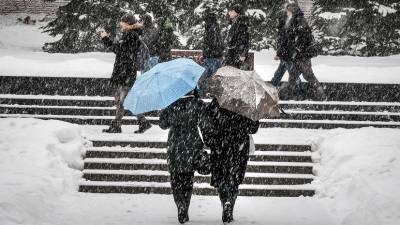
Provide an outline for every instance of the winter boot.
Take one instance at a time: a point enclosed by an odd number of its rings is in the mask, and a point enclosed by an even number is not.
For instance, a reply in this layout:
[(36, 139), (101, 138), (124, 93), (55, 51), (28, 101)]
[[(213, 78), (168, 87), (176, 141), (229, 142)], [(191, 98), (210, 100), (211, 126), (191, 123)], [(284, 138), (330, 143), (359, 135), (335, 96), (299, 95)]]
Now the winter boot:
[(121, 128), (121, 124), (114, 121), (113, 121), (109, 128), (108, 129), (104, 129), (103, 132), (106, 133), (120, 133), (122, 132)]
[(222, 220), (224, 223), (229, 223), (233, 222), (233, 204), (232, 206), (231, 202), (226, 202), (223, 207), (223, 211)]
[(145, 123), (141, 123), (139, 126), (139, 129), (133, 133), (139, 134), (142, 134), (143, 133), (152, 127), (150, 123), (151, 122), (146, 121)]
[(178, 208), (178, 221), (182, 224), (183, 224), (189, 221), (188, 211), (187, 207), (181, 206), (179, 207)]
[(326, 101), (327, 99), (327, 97), (324, 90), (322, 86), (318, 85), (320, 86), (316, 86), (315, 88), (314, 95), (316, 100), (322, 101)]

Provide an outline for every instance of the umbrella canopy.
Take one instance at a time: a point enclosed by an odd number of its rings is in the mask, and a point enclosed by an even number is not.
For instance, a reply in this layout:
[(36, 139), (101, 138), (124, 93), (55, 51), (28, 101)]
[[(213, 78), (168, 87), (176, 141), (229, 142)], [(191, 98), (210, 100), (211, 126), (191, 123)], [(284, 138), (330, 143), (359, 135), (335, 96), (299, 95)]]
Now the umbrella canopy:
[(199, 79), (203, 73), (205, 69), (190, 59), (182, 58), (163, 63), (158, 64), (149, 71), (138, 77), (138, 78), (132, 88), (129, 92), (124, 102), (124, 107), (130, 111), (135, 115), (156, 110), (164, 109), (165, 108), (195, 88)]
[(210, 83), (209, 91), (210, 95), (216, 98), (220, 106), (221, 107), (249, 118), (255, 121), (268, 117), (275, 118), (279, 116), (279, 110), (278, 105), (279, 97), (277, 89), (272, 85), (267, 83), (254, 71), (245, 71), (229, 66), (220, 68), (214, 76), (210, 78)]

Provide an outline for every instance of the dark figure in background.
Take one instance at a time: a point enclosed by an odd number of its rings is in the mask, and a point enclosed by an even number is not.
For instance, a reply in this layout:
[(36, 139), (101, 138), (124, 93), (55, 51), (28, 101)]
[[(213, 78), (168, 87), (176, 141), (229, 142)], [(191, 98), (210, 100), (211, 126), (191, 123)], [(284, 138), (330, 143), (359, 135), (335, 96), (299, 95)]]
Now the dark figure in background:
[(205, 143), (211, 150), (211, 185), (217, 188), (223, 209), (223, 213), (222, 218), (223, 222), (233, 222), (233, 211), (239, 190), (239, 186), (243, 181), (249, 157), (250, 139), (249, 134), (253, 134), (257, 132), (259, 127), (259, 122), (251, 120), (238, 114), (219, 107), (218, 102), (214, 99), (207, 107), (204, 113), (204, 121), (201, 125), (201, 129)]
[(103, 31), (100, 35), (105, 46), (115, 53), (116, 55), (113, 72), (111, 77), (110, 84), (114, 90), (114, 94), (116, 107), (116, 116), (109, 128), (102, 131), (104, 132), (111, 133), (121, 133), (121, 129), (122, 119), (125, 113), (125, 110), (123, 104), (128, 92), (133, 85), (136, 79), (137, 72), (134, 67), (134, 63), (136, 58), (136, 53), (140, 45), (139, 36), (135, 31), (131, 29), (132, 25), (136, 24), (136, 18), (132, 15), (126, 15), (121, 18), (120, 27), (121, 25), (122, 36), (120, 40), (112, 41), (109, 36), (109, 34)]
[(217, 17), (216, 13), (211, 10), (213, 9), (207, 9), (204, 13), (205, 30), (204, 34), (203, 43), (203, 56), (205, 71), (199, 82), (200, 90), (200, 94), (205, 97), (208, 87), (207, 79), (216, 73), (216, 72), (221, 66), (222, 68), (224, 49), (224, 45), (223, 40), (221, 36), (221, 29)]
[(311, 59), (317, 55), (317, 51), (314, 47), (314, 40), (311, 29), (306, 20), (303, 13), (297, 4), (291, 3), (286, 6), (286, 10), (287, 14), (285, 18), (285, 24), (280, 32), (280, 39), (278, 42), (278, 50), (277, 55), (281, 60), (290, 61), (294, 64), (289, 69), (289, 84), (288, 88), (292, 91), (295, 90), (296, 82), (300, 75), (303, 74), (304, 79), (307, 80), (314, 89), (314, 95), (321, 99), (325, 98), (324, 90), (315, 76), (312, 68)]
[[(286, 12), (279, 18), (278, 23), (278, 27), (277, 25), (278, 33), (278, 37), (277, 44), (278, 50), (277, 54), (274, 58), (274, 60), (280, 60), (280, 63), (277, 69), (274, 74), (274, 76), (271, 81), (272, 85), (276, 87), (279, 85), (284, 75), (293, 65), (292, 60), (287, 57), (283, 58), (283, 55), (281, 59), (282, 51), (282, 42), (284, 42), (286, 37), (286, 29), (285, 24), (286, 26), (286, 19), (287, 17)], [(296, 88), (297, 96), (303, 96), (304, 94), (304, 90), (302, 89), (302, 85), (300, 77), (296, 80)]]
[(164, 62), (168, 61), (172, 59), (172, 48), (174, 41), (173, 24), (169, 18), (162, 18), (160, 22), (157, 34), (157, 40), (155, 44), (154, 45), (155, 50), (160, 62)]
[(231, 7), (228, 12), (230, 20), (232, 21), (232, 25), (228, 33), (227, 44), (227, 48), (225, 58), (225, 65), (235, 67), (240, 69), (244, 69), (245, 63), (246, 58), (248, 57), (248, 53), (250, 48), (250, 34), (248, 30), (248, 19), (245, 15), (244, 7), (238, 4)]
[(203, 144), (198, 129), (203, 109), (204, 108), (203, 103), (195, 92), (192, 92), (171, 105), (162, 111), (160, 117), (160, 127), (163, 129), (169, 129), (167, 155), (169, 170), (171, 177), (171, 186), (173, 193), (174, 200), (178, 210), (178, 219), (181, 224), (189, 221), (188, 211), (193, 188), (193, 182), (195, 167), (195, 162), (203, 149)]
[(159, 58), (158, 53), (156, 48), (156, 44), (158, 40), (158, 31), (155, 25), (151, 16), (147, 14), (145, 14), (142, 18), (143, 26), (144, 26), (142, 30), (142, 38), (143, 40), (147, 45), (149, 49), (150, 54), (150, 58), (146, 67), (146, 69), (142, 72), (146, 72), (159, 63)]

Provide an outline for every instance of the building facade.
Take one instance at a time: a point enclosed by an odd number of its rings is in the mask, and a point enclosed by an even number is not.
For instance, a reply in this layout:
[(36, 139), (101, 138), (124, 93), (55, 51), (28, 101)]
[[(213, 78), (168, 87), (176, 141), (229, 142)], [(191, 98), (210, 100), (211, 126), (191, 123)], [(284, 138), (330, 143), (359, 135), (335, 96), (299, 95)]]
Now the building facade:
[(28, 13), (37, 14), (41, 13), (48, 14), (54, 14), (58, 8), (59, 7), (68, 3), (70, 1), (68, 0), (57, 0), (53, 1), (45, 0), (0, 0), (0, 14), (17, 13)]

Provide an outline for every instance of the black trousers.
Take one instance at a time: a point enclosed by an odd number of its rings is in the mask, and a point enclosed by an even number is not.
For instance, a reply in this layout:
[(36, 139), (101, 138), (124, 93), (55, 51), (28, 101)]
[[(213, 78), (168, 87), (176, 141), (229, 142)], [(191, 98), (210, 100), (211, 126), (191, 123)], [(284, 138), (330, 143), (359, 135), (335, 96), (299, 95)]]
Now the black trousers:
[(305, 80), (307, 80), (311, 85), (314, 89), (318, 89), (321, 86), (313, 71), (312, 66), (311, 59), (304, 58), (306, 59), (298, 59), (293, 62), (293, 67), (292, 65), (289, 69), (289, 86), (290, 90), (295, 90), (296, 85), (300, 75), (302, 74)]
[[(116, 108), (116, 115), (114, 119), (113, 124), (115, 126), (120, 127), (122, 123), (122, 119), (125, 113), (125, 110), (123, 104), (128, 93), (136, 80), (133, 78), (128, 78), (126, 82), (126, 84), (121, 84), (113, 85), (114, 91), (114, 96)], [(142, 126), (150, 122), (146, 120), (145, 116), (141, 114), (142, 115), (137, 115), (138, 123), (139, 126)]]
[(191, 198), (193, 190), (193, 184), (194, 172), (186, 173), (178, 173), (172, 172), (171, 175), (171, 186), (175, 203), (178, 209), (184, 209), (187, 211), (189, 208)]

